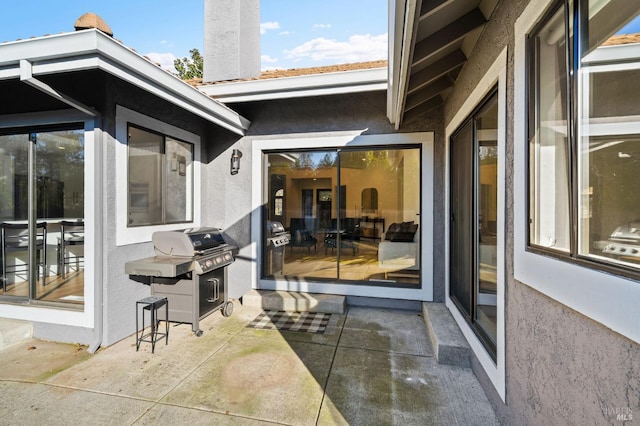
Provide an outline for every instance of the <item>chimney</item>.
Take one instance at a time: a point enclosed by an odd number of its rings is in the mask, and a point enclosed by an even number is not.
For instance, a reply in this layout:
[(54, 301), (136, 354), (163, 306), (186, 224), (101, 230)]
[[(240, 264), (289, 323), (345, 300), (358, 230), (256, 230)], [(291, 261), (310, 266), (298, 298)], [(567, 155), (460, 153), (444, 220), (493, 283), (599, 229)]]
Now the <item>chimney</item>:
[(95, 28), (112, 37), (113, 37), (113, 33), (111, 29), (105, 21), (101, 17), (94, 13), (89, 12), (84, 14), (75, 21), (74, 25), (75, 31), (78, 31), (86, 29)]
[(260, 75), (260, 0), (205, 0), (204, 23), (203, 82), (210, 82), (257, 77)]

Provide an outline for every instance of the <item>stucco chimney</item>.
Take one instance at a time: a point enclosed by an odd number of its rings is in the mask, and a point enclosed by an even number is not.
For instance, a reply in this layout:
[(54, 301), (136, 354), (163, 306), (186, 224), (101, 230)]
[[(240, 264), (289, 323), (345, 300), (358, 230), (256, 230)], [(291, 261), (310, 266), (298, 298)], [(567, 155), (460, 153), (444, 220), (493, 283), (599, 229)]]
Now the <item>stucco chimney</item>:
[(256, 77), (260, 75), (260, 0), (205, 0), (204, 13), (204, 22), (203, 81), (209, 82)]

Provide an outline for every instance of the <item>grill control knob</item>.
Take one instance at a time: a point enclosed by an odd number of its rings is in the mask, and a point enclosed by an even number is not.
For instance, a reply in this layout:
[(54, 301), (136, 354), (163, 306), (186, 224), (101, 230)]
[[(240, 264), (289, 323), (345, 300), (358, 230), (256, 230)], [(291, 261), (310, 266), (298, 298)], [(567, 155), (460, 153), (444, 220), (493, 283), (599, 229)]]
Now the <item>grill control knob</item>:
[(205, 264), (206, 264), (206, 267), (211, 267), (213, 263), (210, 259), (208, 260), (207, 260)]

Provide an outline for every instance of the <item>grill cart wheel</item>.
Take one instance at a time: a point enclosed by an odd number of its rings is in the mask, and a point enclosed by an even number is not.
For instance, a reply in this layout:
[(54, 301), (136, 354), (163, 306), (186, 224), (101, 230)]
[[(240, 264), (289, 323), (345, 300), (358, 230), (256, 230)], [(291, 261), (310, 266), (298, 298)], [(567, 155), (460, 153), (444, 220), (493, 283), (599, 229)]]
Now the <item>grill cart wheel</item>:
[(232, 301), (227, 301), (222, 310), (222, 313), (224, 317), (229, 317), (231, 316), (233, 312), (234, 306)]
[(196, 330), (194, 334), (198, 337), (201, 337), (203, 333), (203, 331), (199, 329), (197, 330)]

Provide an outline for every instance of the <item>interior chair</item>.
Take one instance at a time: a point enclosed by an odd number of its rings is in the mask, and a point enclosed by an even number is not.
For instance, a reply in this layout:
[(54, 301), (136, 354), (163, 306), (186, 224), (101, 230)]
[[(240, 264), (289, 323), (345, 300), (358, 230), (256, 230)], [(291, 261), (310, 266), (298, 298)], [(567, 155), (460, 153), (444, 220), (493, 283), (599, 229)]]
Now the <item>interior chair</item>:
[[(6, 293), (7, 279), (8, 273), (29, 273), (29, 261), (21, 265), (7, 265), (7, 259), (9, 254), (13, 253), (24, 252), (28, 253), (29, 247), (28, 223), (2, 223), (0, 226), (0, 237), (2, 264), (2, 278), (3, 292)], [(42, 265), (43, 269), (42, 276), (42, 286), (46, 285), (46, 252), (47, 224), (44, 222), (36, 224), (36, 254), (38, 266)], [(36, 268), (36, 273), (39, 274), (39, 268)]]
[(306, 227), (305, 218), (290, 218), (290, 227), (289, 231), (291, 235), (291, 240), (289, 244), (290, 250), (293, 251), (293, 247), (307, 247), (309, 251), (313, 245), (315, 251), (317, 248), (317, 239), (312, 234)]
[(73, 247), (84, 246), (84, 221), (80, 220), (76, 221), (60, 221), (60, 236), (58, 239), (58, 272), (64, 280), (66, 277), (67, 265), (76, 264), (76, 270), (80, 270), (80, 262), (84, 262), (84, 251), (80, 256), (77, 252), (72, 254), (69, 249)]
[(324, 241), (325, 253), (326, 254), (329, 248), (334, 250), (338, 245), (337, 237), (340, 233), (340, 248), (351, 248), (354, 256), (359, 246), (354, 242), (360, 240), (361, 230), (358, 219), (352, 218), (343, 218), (340, 221), (341, 230), (336, 229), (338, 224), (337, 219), (331, 219), (332, 226), (332, 230), (326, 233)]

